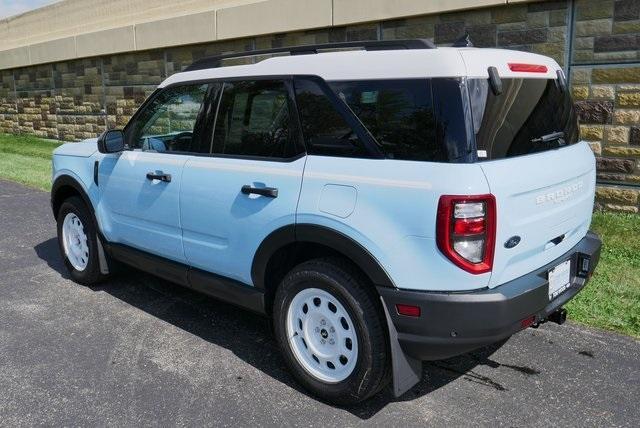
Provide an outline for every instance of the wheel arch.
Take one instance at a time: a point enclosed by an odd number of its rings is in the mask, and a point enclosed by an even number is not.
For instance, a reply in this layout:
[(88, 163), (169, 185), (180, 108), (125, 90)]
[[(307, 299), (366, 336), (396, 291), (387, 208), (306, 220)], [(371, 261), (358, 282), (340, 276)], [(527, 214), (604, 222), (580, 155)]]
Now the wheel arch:
[(79, 183), (77, 179), (68, 175), (61, 175), (54, 180), (51, 191), (51, 205), (54, 218), (57, 219), (58, 212), (64, 200), (72, 196), (79, 196), (84, 202), (94, 218), (95, 218), (95, 213), (93, 205), (87, 193), (81, 183)]
[(254, 286), (265, 292), (267, 307), (269, 307), (269, 296), (273, 296), (279, 280), (295, 265), (310, 258), (331, 255), (344, 257), (353, 263), (371, 282), (375, 286), (395, 288), (393, 281), (378, 261), (365, 247), (349, 236), (328, 227), (310, 224), (287, 225), (274, 231), (264, 239), (256, 252), (252, 265), (251, 275)]

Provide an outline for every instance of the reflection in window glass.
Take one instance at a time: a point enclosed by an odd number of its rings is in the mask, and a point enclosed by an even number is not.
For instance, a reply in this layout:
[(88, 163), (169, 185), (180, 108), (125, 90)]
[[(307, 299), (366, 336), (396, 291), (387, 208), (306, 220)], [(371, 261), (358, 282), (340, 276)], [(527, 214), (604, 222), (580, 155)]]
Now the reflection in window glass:
[[(190, 152), (197, 152), (208, 151), (208, 146), (205, 142), (206, 138), (203, 134), (204, 123), (198, 123), (199, 118), (202, 118), (201, 112), (203, 104), (209, 85), (201, 84), (176, 87), (165, 90), (150, 102), (127, 131), (129, 144), (134, 148), (149, 151), (165, 152), (169, 151)], [(200, 147), (206, 145), (206, 150)]]
[(231, 82), (225, 83), (216, 121), (213, 144), (213, 152), (222, 154), (282, 158), (289, 158), (297, 154), (292, 133), (290, 127), (290, 119), (287, 89), (283, 81), (259, 80), (261, 81)]
[[(554, 79), (522, 79), (506, 78), (502, 80), (503, 92), (497, 96), (490, 90), (486, 79), (469, 79), (469, 93), (472, 110), (476, 142), (480, 160), (504, 158), (548, 150), (577, 142), (578, 138), (577, 118), (570, 95), (565, 91), (561, 91)], [(541, 136), (556, 136), (546, 141), (540, 141)]]
[(329, 82), (330, 87), (350, 108), (374, 137), (387, 157), (395, 159), (428, 161), (443, 160), (443, 152), (436, 140), (435, 131), (436, 127), (433, 109), (430, 82), (426, 79), (407, 79), (405, 80), (369, 80)]
[(367, 152), (356, 133), (336, 109), (334, 105), (318, 84), (312, 80), (300, 79), (295, 82), (296, 90), (296, 98), (303, 134), (307, 145), (307, 149), (310, 154), (326, 156), (357, 157), (368, 157)]

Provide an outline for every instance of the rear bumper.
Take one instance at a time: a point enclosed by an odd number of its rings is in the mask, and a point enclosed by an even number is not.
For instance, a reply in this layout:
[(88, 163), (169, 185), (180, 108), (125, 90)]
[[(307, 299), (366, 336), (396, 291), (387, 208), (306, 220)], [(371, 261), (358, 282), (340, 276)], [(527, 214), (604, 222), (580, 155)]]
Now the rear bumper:
[[(418, 360), (433, 360), (442, 359), (465, 353), (508, 337), (527, 326), (522, 322), (535, 316), (535, 322), (542, 321), (576, 295), (586, 284), (598, 262), (602, 243), (598, 236), (589, 232), (575, 247), (554, 261), (528, 274), (492, 289), (463, 293), (441, 293), (409, 291), (379, 287), (380, 293), (397, 332), (400, 345), (406, 354)], [(571, 259), (571, 286), (550, 302), (548, 295), (548, 270), (562, 262)], [(399, 316), (395, 307), (397, 303), (416, 305), (421, 308), (421, 317)], [(577, 261), (589, 258), (588, 272), (578, 273)]]

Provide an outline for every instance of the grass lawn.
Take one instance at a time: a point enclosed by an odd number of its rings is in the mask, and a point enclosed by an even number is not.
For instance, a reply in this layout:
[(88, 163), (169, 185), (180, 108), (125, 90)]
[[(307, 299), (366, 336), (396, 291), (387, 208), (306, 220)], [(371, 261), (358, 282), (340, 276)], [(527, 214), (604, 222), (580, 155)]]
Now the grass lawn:
[[(594, 213), (592, 228), (602, 237), (604, 244), (599, 264), (592, 279), (581, 293), (567, 305), (570, 319), (577, 322), (640, 337), (640, 215), (605, 213)], [(49, 190), (51, 185), (51, 152), (59, 143), (28, 136), (16, 136), (0, 134), (0, 177), (44, 190)]]
[(599, 264), (591, 280), (583, 290), (566, 306), (570, 319), (582, 323), (635, 336), (640, 338), (640, 215), (628, 214), (594, 213), (592, 229), (602, 237), (604, 243)]
[(31, 136), (23, 135), (17, 136), (5, 134), (0, 134), (0, 178), (2, 178), (14, 181), (43, 190), (49, 190), (51, 186), (51, 156), (52, 152), (60, 143)]

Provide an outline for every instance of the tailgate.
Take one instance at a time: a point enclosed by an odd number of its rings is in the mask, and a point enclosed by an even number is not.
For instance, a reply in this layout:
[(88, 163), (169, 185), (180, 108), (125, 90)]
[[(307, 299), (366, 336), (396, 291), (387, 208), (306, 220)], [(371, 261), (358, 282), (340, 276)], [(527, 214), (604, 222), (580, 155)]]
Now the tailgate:
[[(526, 274), (556, 259), (577, 244), (586, 234), (590, 226), (595, 190), (595, 158), (587, 143), (582, 142), (555, 150), (479, 163), (496, 198), (497, 206), (497, 225), (495, 254), (492, 275), (489, 286), (491, 288)], [(519, 244), (512, 248), (505, 248), (506, 241), (515, 236), (521, 237)]]

